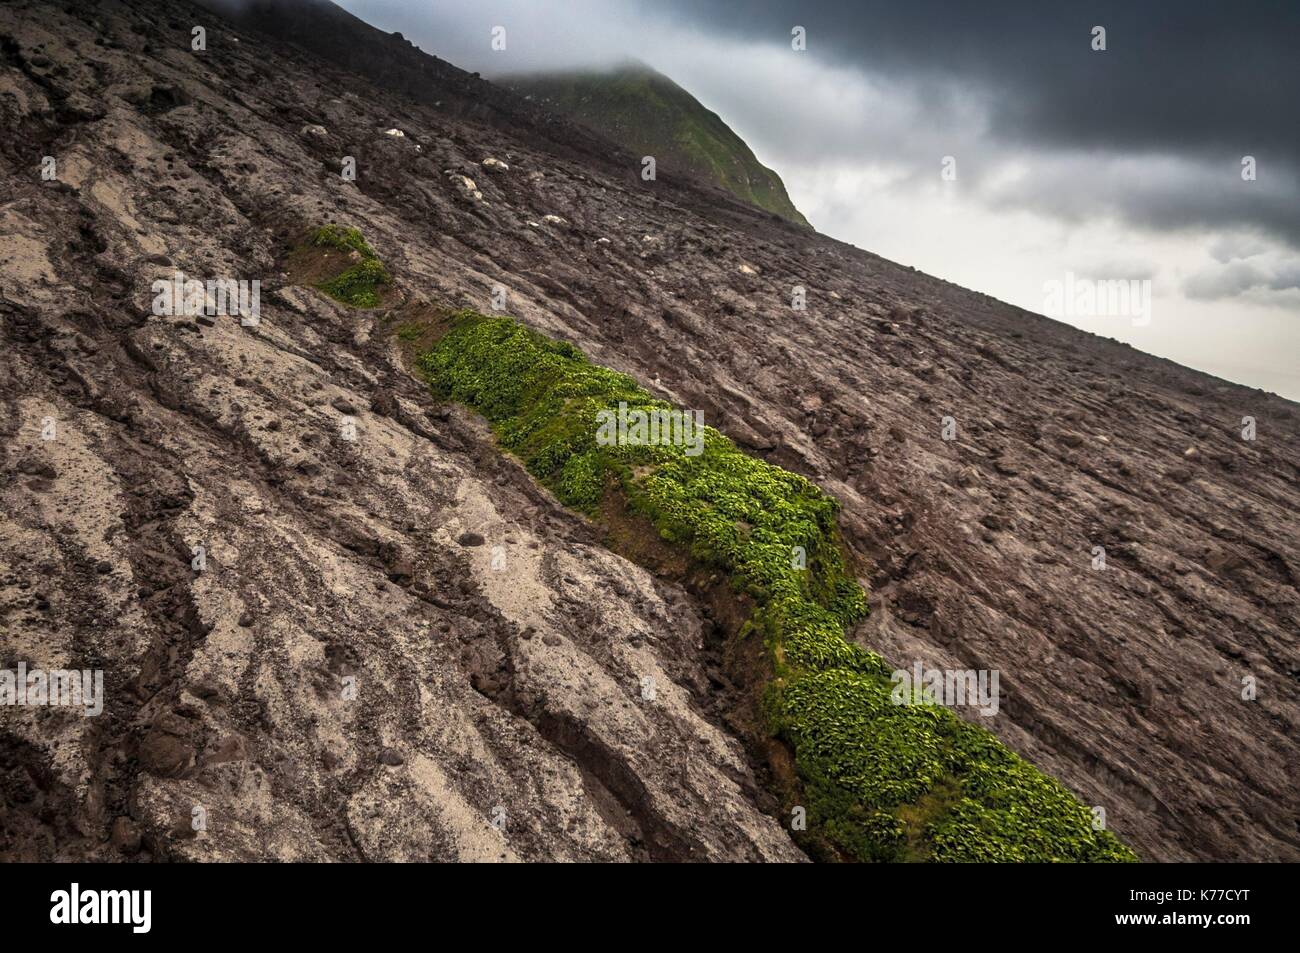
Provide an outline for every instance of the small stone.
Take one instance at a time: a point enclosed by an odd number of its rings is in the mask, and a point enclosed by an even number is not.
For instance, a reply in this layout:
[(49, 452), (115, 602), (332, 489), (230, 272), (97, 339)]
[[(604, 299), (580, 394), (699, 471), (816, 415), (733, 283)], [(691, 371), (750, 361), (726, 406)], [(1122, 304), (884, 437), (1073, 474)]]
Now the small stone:
[(460, 535), (457, 540), (460, 545), (468, 547), (475, 547), (484, 545), (485, 539), (481, 534), (474, 532), (465, 532)]

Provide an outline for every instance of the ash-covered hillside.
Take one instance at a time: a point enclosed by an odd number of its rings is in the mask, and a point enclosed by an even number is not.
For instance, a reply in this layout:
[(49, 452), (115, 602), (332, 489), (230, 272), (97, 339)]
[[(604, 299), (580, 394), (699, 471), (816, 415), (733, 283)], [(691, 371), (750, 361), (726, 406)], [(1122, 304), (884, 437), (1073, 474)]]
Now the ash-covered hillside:
[[(726, 607), (696, 596), (691, 582), (615, 555), (597, 525), (564, 509), (497, 445), (479, 417), (436, 399), (412, 368), (399, 329), (456, 307), (508, 312), (703, 417), (747, 450), (815, 481), (843, 504), (839, 522), (872, 608), (852, 637), (901, 667), (999, 670), (1001, 708), (982, 725), (1068, 787), (1145, 860), (1297, 859), (1300, 569), (1300, 407), (1142, 354), (821, 237), (684, 177), (642, 182), (638, 157), (343, 14), (312, 33), (322, 2), (242, 25), (188, 2), (120, 2), (5, 4), (0, 18), (0, 666), (103, 671), (103, 714), (31, 705), (0, 708), (0, 857), (7, 859), (383, 859), (802, 860), (741, 704), (747, 686), (725, 656)], [(303, 237), (328, 222), (359, 228), (389, 277), (373, 307), (347, 307), (318, 289)], [(155, 315), (153, 281), (189, 277), (261, 281), (260, 320)], [(791, 309), (794, 286), (806, 288), (807, 310)]]

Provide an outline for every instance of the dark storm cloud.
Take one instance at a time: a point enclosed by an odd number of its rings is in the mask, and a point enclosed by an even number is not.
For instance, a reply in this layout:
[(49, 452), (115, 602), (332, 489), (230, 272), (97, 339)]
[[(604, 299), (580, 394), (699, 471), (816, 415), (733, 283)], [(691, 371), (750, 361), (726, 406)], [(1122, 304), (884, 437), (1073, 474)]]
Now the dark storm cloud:
[(1184, 282), (1183, 291), (1191, 299), (1213, 301), (1257, 291), (1290, 293), (1300, 289), (1300, 267), (1294, 262), (1285, 262), (1280, 265), (1273, 265), (1266, 263), (1256, 264), (1246, 261), (1234, 261), (1224, 266), (1206, 269), (1194, 275)]
[[(857, 0), (745, 0), (667, 0), (665, 6), (720, 33), (785, 42), (793, 23), (806, 27), (810, 55), (825, 51), (841, 65), (897, 77), (950, 80), (983, 86), (996, 94), (994, 133), (1031, 142), (1097, 148), (1197, 150), (1208, 154), (1281, 156), (1293, 164), (1300, 154), (1300, 115), (1295, 98), (1300, 88), (1300, 4), (1293, 2), (1200, 3), (1170, 0), (1054, 4), (1040, 0), (1013, 0), (999, 3)], [(1098, 24), (1107, 29), (1107, 51), (1091, 50), (1091, 29)]]
[[(667, 0), (668, 15), (697, 23), (705, 32), (784, 44), (794, 23), (807, 28), (807, 55), (909, 87), (920, 100), (935, 100), (935, 108), (918, 110), (917, 120), (950, 125), (953, 111), (939, 90), (956, 88), (976, 95), (987, 110), (980, 143), (990, 159), (1061, 151), (1099, 158), (1157, 156), (1183, 159), (1182, 168), (1129, 169), (1130, 179), (1116, 182), (1083, 168), (1075, 180), (1025, 182), (999, 196), (1014, 204), (1071, 218), (1104, 208), (1133, 224), (1161, 230), (1201, 226), (1262, 228), (1300, 247), (1300, 19), (1300, 3), (1099, 2), (1062, 4), (1019, 1), (996, 3), (847, 0), (790, 3), (779, 0)], [(1243, 187), (1239, 164), (1249, 154), (1258, 163), (1258, 180)], [(1091, 49), (1093, 26), (1106, 28), (1106, 51)]]

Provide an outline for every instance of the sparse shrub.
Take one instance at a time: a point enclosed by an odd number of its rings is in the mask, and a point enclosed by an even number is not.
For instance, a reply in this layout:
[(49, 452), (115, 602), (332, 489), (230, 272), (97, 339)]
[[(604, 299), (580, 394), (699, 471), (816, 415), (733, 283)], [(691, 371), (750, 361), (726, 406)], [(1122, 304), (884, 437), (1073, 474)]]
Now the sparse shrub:
[(342, 302), (354, 307), (376, 307), (380, 301), (378, 287), (389, 282), (390, 278), (382, 263), (376, 260), (363, 260), (329, 281), (323, 282), (317, 286), (320, 290)]
[(309, 243), (318, 247), (330, 247), (342, 250), (356, 251), (366, 260), (377, 260), (377, 255), (364, 239), (358, 228), (331, 224), (315, 228), (309, 238)]
[(359, 259), (339, 275), (315, 285), (319, 290), (352, 307), (375, 307), (380, 303), (379, 286), (390, 283), (391, 278), (373, 250), (356, 228), (330, 224), (313, 229), (308, 239), (308, 245), (342, 250)]

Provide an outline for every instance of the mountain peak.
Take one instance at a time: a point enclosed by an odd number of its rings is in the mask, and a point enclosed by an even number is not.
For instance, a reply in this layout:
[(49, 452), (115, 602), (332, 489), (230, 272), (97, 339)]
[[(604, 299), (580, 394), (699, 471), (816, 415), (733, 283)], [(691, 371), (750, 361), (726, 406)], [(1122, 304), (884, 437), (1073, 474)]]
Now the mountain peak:
[(642, 61), (629, 59), (608, 67), (503, 76), (497, 82), (545, 107), (568, 116), (639, 155), (655, 157), (658, 167), (686, 174), (718, 186), (745, 201), (801, 225), (811, 226), (792, 202), (778, 173), (760, 163), (747, 143), (716, 114), (675, 81)]

